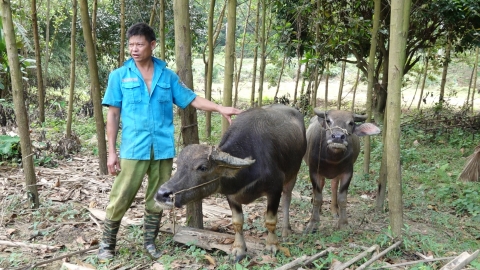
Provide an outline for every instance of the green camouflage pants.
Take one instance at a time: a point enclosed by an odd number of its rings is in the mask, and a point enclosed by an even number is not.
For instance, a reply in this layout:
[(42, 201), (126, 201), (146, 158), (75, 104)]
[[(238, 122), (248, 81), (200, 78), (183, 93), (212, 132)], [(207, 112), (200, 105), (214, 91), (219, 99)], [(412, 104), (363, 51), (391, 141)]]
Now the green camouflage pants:
[(153, 160), (134, 160), (120, 159), (121, 172), (116, 177), (110, 193), (109, 203), (106, 209), (106, 218), (113, 221), (120, 221), (132, 203), (143, 181), (145, 175), (148, 175), (148, 180), (145, 198), (145, 210), (150, 213), (159, 213), (163, 210), (157, 206), (154, 200), (154, 197), (159, 187), (170, 178), (172, 170), (173, 159)]

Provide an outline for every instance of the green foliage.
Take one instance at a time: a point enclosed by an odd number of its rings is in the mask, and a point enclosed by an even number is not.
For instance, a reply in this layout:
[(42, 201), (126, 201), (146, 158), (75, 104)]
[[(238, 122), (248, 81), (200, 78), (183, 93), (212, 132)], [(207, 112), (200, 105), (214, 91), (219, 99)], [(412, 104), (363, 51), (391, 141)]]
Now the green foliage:
[(443, 201), (446, 205), (452, 207), (458, 215), (469, 215), (479, 222), (480, 218), (480, 188), (477, 183), (468, 183), (454, 182), (447, 185), (442, 185), (438, 189), (432, 190), (430, 195), (434, 196), (435, 195), (439, 196), (439, 199)]
[(2, 161), (9, 160), (14, 160), (19, 158), (21, 154), (20, 151), (20, 137), (16, 136), (0, 135), (0, 151), (1, 159)]

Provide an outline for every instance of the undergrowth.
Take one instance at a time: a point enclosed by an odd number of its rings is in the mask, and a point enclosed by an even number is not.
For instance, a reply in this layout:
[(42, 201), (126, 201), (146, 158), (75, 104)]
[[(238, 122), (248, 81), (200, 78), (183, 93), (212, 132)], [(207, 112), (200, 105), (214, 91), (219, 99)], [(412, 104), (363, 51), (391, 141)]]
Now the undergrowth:
[[(466, 160), (478, 143), (478, 137), (473, 126), (467, 128), (460, 126), (455, 127), (435, 126), (439, 119), (454, 119), (456, 113), (446, 109), (443, 114), (438, 112), (407, 113), (403, 118), (401, 142), (401, 155), (404, 213), (404, 232), (402, 245), (385, 255), (381, 261), (393, 263), (418, 260), (417, 253), (430, 254), (436, 257), (456, 256), (464, 251), (473, 252), (480, 246), (480, 185), (476, 182), (462, 182), (457, 180)], [(196, 269), (212, 269), (212, 258), (216, 269), (273, 269), (304, 255), (313, 255), (328, 247), (335, 247), (335, 251), (313, 262), (309, 267), (313, 269), (328, 269), (336, 260), (347, 261), (363, 251), (362, 247), (379, 246), (379, 250), (383, 250), (395, 242), (389, 227), (388, 199), (380, 212), (375, 211), (377, 183), (383, 151), (381, 136), (373, 136), (372, 141), (370, 172), (363, 174), (363, 153), (355, 165), (355, 173), (349, 190), (347, 211), (349, 215), (350, 226), (342, 230), (334, 229), (335, 221), (329, 213), (329, 206), (324, 203), (319, 231), (310, 235), (302, 235), (301, 230), (310, 217), (311, 202), (303, 198), (293, 197), (290, 217), (294, 223), (294, 234), (280, 241), (290, 254), (279, 252), (274, 258), (266, 254), (261, 258), (248, 258), (240, 262), (232, 262), (231, 256), (217, 250), (207, 251), (193, 245), (181, 245), (173, 241), (172, 235), (162, 233), (156, 243), (166, 253), (157, 261), (167, 269), (175, 269), (190, 265)], [(118, 256), (108, 264), (99, 264), (95, 254), (83, 255), (80, 260), (101, 269), (110, 269), (119, 265), (127, 268), (139, 265), (153, 265), (153, 261), (144, 255), (141, 228), (133, 226), (123, 231), (125, 237), (119, 237)], [(32, 215), (32, 230), (42, 219), (61, 220), (88, 220), (87, 213), (67, 204), (59, 213), (50, 211), (49, 204), (46, 200), (44, 205)], [(74, 131), (83, 143), (79, 154), (93, 155), (97, 153), (95, 141), (95, 123), (93, 119), (77, 116)], [(207, 138), (204, 130), (205, 114), (200, 112), (198, 116), (198, 122), (200, 141), (217, 145), (221, 135), (221, 119), (220, 114), (212, 113), (212, 136)], [(308, 176), (308, 168), (302, 164), (294, 191), (304, 197), (311, 197), (311, 186)], [(49, 121), (46, 140), (55, 140), (64, 129), (65, 121), (57, 118)], [(12, 253), (7, 257), (0, 257), (0, 266), (17, 267), (22, 260), (20, 253)], [(408, 269), (439, 269), (444, 262), (411, 264)], [(254, 220), (244, 226), (252, 230), (264, 230), (262, 220)], [(20, 198), (11, 198), (9, 206), (3, 210), (7, 212), (21, 206)], [(177, 130), (175, 137), (178, 153), (181, 149), (181, 138), (178, 133), (180, 122), (175, 118)], [(324, 191), (325, 197), (330, 197), (330, 184), (328, 180)], [(480, 270), (480, 260), (476, 259), (469, 266)], [(382, 265), (377, 262), (370, 267), (378, 267)], [(364, 263), (368, 259), (362, 259), (357, 265)]]

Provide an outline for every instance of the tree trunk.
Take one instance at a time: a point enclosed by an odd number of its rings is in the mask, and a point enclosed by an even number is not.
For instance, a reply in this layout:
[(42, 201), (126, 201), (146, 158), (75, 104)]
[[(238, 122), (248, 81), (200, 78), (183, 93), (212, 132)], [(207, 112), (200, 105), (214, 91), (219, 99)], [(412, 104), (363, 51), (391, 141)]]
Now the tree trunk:
[(69, 100), (69, 104), (67, 116), (66, 131), (66, 137), (71, 139), (72, 129), (73, 109), (75, 82), (75, 66), (76, 58), (75, 60), (76, 37), (76, 33), (77, 11), (77, 0), (72, 0), (72, 12), (71, 35), (71, 52), (70, 56), (71, 60), (70, 67), (70, 79)]
[(39, 208), (39, 200), (32, 152), (29, 128), (29, 122), (25, 105), (25, 101), (23, 95), (23, 91), (22, 78), (19, 59), (16, 44), (16, 35), (15, 37), (12, 15), (11, 5), (9, 0), (1, 0), (1, 17), (3, 24), (3, 28), (5, 43), (10, 71), (10, 75), (12, 84), (12, 91), (14, 104), (14, 108), (20, 139), (23, 171), (25, 178), (27, 197), (32, 208)]
[(261, 56), (260, 63), (259, 79), (258, 98), (258, 106), (260, 107), (262, 106), (263, 98), (263, 93), (264, 83), (266, 64), (266, 40), (267, 36), (266, 29), (267, 26), (266, 21), (266, 0), (261, 0), (262, 18), (261, 30), (260, 45), (261, 50), (260, 55)]
[(31, 10), (33, 34), (34, 43), (35, 49), (36, 69), (38, 100), (39, 120), (40, 124), (45, 122), (45, 91), (43, 82), (43, 78), (41, 60), (41, 50), (39, 40), (38, 22), (37, 15), (36, 0), (31, 0)]
[[(214, 50), (213, 22), (215, 10), (215, 0), (211, 0), (210, 3), (208, 21), (208, 38), (207, 42), (208, 50), (208, 57), (206, 65), (205, 81), (206, 81), (205, 93), (205, 97), (207, 100), (211, 100), (212, 89), (213, 77)], [(205, 114), (205, 133), (207, 138), (211, 138), (211, 111), (206, 111)]]
[(241, 75), (242, 66), (243, 64), (244, 52), (246, 37), (247, 30), (250, 16), (251, 12), (251, 6), (252, 0), (249, 0), (248, 7), (247, 15), (245, 19), (244, 29), (243, 32), (241, 46), (240, 62), (237, 70), (237, 74), (235, 84), (235, 96), (233, 106), (235, 107), (237, 106), (238, 94), (238, 88)]
[[(223, 106), (231, 106), (232, 104), (233, 77), (234, 73), (235, 55), (235, 46), (236, 14), (236, 10), (237, 0), (229, 0), (227, 5), (227, 31), (226, 35), (225, 56), (225, 74), (223, 94)], [(229, 128), (229, 123), (226, 119), (222, 117), (222, 134)]]
[[(353, 87), (352, 102), (351, 111), (354, 112), (355, 112), (355, 106), (356, 92), (358, 87), (360, 76), (360, 69), (357, 69), (357, 72), (355, 82)], [(367, 171), (368, 173), (368, 169), (367, 167)]]
[[(375, 68), (375, 58), (377, 47), (377, 37), (379, 28), (380, 18), (381, 4), (381, 0), (374, 0), (374, 13), (373, 24), (371, 34), (371, 43), (369, 54), (368, 67), (367, 65), (368, 71), (367, 78), (368, 82), (367, 86), (366, 107), (366, 113), (367, 117), (366, 122), (372, 122), (372, 115), (373, 105), (372, 101), (373, 93)], [(364, 141), (364, 156), (363, 171), (365, 175), (369, 175), (370, 171), (369, 169), (370, 165), (371, 153), (371, 140), (370, 136), (365, 136)]]
[(44, 62), (45, 67), (44, 69), (43, 84), (46, 89), (47, 86), (48, 68), (50, 52), (50, 45), (49, 47), (50, 41), (50, 0), (47, 0), (46, 19), (45, 39), (45, 64)]
[(329, 74), (329, 62), (327, 62), (326, 67), (326, 71), (325, 88), (325, 94), (324, 99), (325, 99), (324, 103), (324, 107), (326, 111), (328, 108), (328, 90)]
[(287, 53), (286, 55), (285, 53), (282, 61), (282, 65), (280, 70), (280, 74), (278, 76), (277, 84), (277, 88), (275, 93), (274, 100), (277, 99), (278, 94), (281, 82), (282, 77), (284, 72), (285, 65), (287, 57)]
[[(212, 1), (210, 5), (208, 28), (208, 38), (206, 46), (203, 51), (203, 60), (205, 67), (205, 99), (211, 100), (213, 77), (214, 53), (215, 49), (215, 45), (218, 38), (219, 33), (220, 33), (226, 7), (224, 4), (223, 7), (214, 30), (213, 29), (213, 21), (214, 17), (215, 1)], [(206, 110), (205, 115), (206, 120), (205, 129), (205, 133), (207, 138), (211, 138), (211, 112)], [(205, 52), (208, 48), (208, 60), (205, 56)]]
[(310, 73), (309, 64), (310, 59), (307, 59), (306, 63), (305, 64), (305, 69), (301, 77), (302, 77), (302, 80), (300, 92), (300, 97), (304, 94), (305, 84), (306, 86), (305, 81), (310, 78), (309, 73)]
[(119, 50), (120, 50), (119, 56), (118, 67), (122, 66), (125, 60), (125, 50), (126, 36), (125, 17), (125, 0), (120, 0), (120, 46)]
[(166, 49), (165, 42), (166, 38), (165, 27), (165, 0), (160, 0), (159, 6), (160, 10), (159, 9), (160, 16), (159, 29), (159, 33), (160, 53), (160, 58), (165, 61), (166, 55)]
[[(98, 1), (99, 0), (93, 0), (92, 6), (91, 21), (91, 32), (93, 44), (95, 51), (96, 52), (97, 52), (96, 48), (97, 40), (96, 29), (97, 19)], [(93, 93), (92, 94), (93, 96)]]
[[(376, 204), (375, 211), (379, 212), (383, 211), (384, 207), (385, 198), (386, 198), (387, 176), (386, 166), (387, 164), (387, 149), (384, 145), (384, 147), (382, 151), (382, 158), (381, 163), (378, 180), (377, 181), (377, 187)], [(382, 138), (382, 141), (385, 142), (386, 140), (385, 136), (386, 132), (384, 131), (388, 129), (388, 123), (386, 118), (384, 118), (383, 128), (384, 130)]]
[(338, 94), (337, 99), (337, 109), (340, 110), (341, 108), (341, 104), (343, 92), (344, 82), (346, 66), (346, 62), (344, 60), (342, 64), (341, 74), (341, 78), (340, 78)]
[(405, 61), (406, 49), (406, 43), (409, 26), (409, 19), (411, 0), (393, 0), (391, 6), (390, 40), (389, 63), (388, 69), (390, 80), (387, 101), (387, 113), (386, 117), (388, 124), (386, 131), (386, 140), (384, 144), (387, 149), (387, 177), (390, 223), (394, 237), (402, 237), (403, 224), (403, 214), (402, 185), (400, 159), (400, 127), (401, 105), (401, 91)]
[(314, 109), (317, 105), (317, 99), (318, 89), (320, 86), (321, 81), (323, 77), (324, 72), (324, 68), (323, 65), (319, 73), (317, 73), (317, 76), (314, 90), (312, 92), (311, 105)]
[(88, 60), (90, 80), (91, 79), (92, 99), (96, 124), (96, 132), (98, 145), (99, 163), (100, 174), (104, 175), (108, 174), (107, 164), (107, 156), (105, 134), (105, 127), (101, 105), (100, 82), (99, 84), (98, 70), (95, 47), (93, 43), (92, 32), (88, 11), (88, 5), (87, 0), (80, 0), (79, 2), (82, 22), (83, 35), (84, 37)]
[(301, 16), (300, 12), (298, 12), (297, 19), (297, 35), (296, 35), (298, 43), (297, 42), (296, 52), (298, 67), (296, 75), (295, 86), (293, 100), (293, 104), (295, 104), (296, 106), (297, 100), (297, 94), (299, 81), (300, 81), (302, 76), (301, 71), (302, 67), (301, 58), (301, 50), (300, 52), (301, 46), (301, 37), (302, 27), (301, 29), (302, 24), (301, 20)]
[(155, 15), (156, 13), (157, 0), (154, 0), (153, 3), (152, 9), (150, 14), (149, 23), (150, 26), (153, 27)]
[(447, 37), (447, 43), (445, 51), (445, 58), (443, 64), (443, 69), (441, 82), (439, 98), (439, 104), (443, 104), (445, 91), (447, 72), (448, 74), (448, 68), (450, 60), (451, 48), (451, 41), (450, 34), (448, 34)]
[[(190, 21), (189, 4), (188, 0), (174, 0), (174, 19), (175, 41), (175, 51), (177, 72), (180, 78), (190, 89), (194, 89), (193, 84), (192, 61), (190, 27)], [(181, 131), (184, 145), (195, 144), (199, 143), (196, 109), (190, 105), (184, 110), (180, 110), (181, 122)], [(187, 204), (187, 225), (196, 228), (203, 228), (202, 204), (201, 200), (199, 201)]]
[(468, 108), (470, 99), (471, 90), (473, 82), (473, 78), (475, 69), (475, 66), (473, 70), (472, 68), (472, 70), (469, 82), (469, 86), (467, 92), (467, 97), (464, 103), (464, 107), (467, 108)]
[(474, 111), (474, 99), (475, 91), (477, 87), (477, 73), (478, 67), (479, 51), (479, 47), (477, 47), (476, 50), (476, 57), (474, 65), (474, 74), (472, 91), (471, 104), (471, 108), (472, 114)]
[[(252, 71), (252, 81), (251, 96), (250, 103), (251, 107), (255, 107), (255, 99), (256, 79), (257, 68), (258, 54), (258, 46), (254, 46), (253, 66)], [(255, 32), (255, 36), (254, 40), (255, 44), (258, 44), (259, 40), (259, 31), (260, 23), (259, 25), (260, 17), (260, 13), (258, 9), (257, 9), (256, 13)]]
[(423, 95), (425, 86), (425, 82), (426, 82), (429, 60), (429, 53), (427, 50), (427, 53), (425, 61), (425, 66), (423, 72), (423, 76), (421, 86), (418, 103), (417, 106), (417, 110), (421, 109), (420, 108), (421, 103), (423, 99)]
[[(319, 65), (321, 57), (321, 50), (320, 46), (315, 46), (315, 62), (316, 62), (314, 74), (314, 84), (313, 88), (310, 98), (311, 96), (310, 104), (312, 108), (316, 108), (316, 99), (318, 88), (320, 83), (319, 76)], [(317, 0), (316, 3), (316, 8), (317, 12), (315, 14), (316, 18), (317, 18), (315, 22), (315, 41), (316, 45), (321, 43), (320, 39), (321, 29), (321, 17), (323, 16), (322, 7), (322, 2), (321, 0)], [(323, 70), (323, 64), (322, 66), (322, 72)]]
[[(381, 77), (380, 74), (380, 70), (374, 78), (373, 90), (375, 94), (374, 99), (375, 103), (374, 108), (374, 118), (375, 122), (380, 123), (384, 122), (384, 117), (386, 106), (388, 82), (388, 62), (389, 64), (388, 48), (386, 49), (382, 49), (381, 51), (383, 58), (382, 57), (383, 62), (381, 66)], [(387, 44), (382, 35), (378, 35), (378, 44)], [(380, 82), (380, 76), (382, 80)]]

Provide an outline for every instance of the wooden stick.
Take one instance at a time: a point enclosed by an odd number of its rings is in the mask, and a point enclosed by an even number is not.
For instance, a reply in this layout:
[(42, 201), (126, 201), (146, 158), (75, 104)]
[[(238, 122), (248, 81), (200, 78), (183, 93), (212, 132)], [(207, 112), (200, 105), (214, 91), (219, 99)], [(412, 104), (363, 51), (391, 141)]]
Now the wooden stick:
[(102, 229), (102, 227), (99, 223), (97, 219), (90, 213), (89, 212), (89, 216), (93, 222), (97, 225), (100, 230)]
[(477, 250), (471, 255), (466, 252), (463, 253), (458, 256), (453, 260), (448, 263), (443, 267), (439, 270), (460, 270), (462, 269), (478, 256), (480, 252), (480, 250)]
[(362, 270), (380, 258), (393, 249), (399, 246), (402, 242), (401, 240), (399, 241), (398, 241), (383, 251), (378, 254), (374, 256), (369, 260), (357, 268), (357, 270)]
[(379, 247), (378, 245), (374, 245), (372, 246), (355, 257), (348, 261), (342, 264), (337, 267), (335, 267), (335, 270), (342, 270), (346, 268), (362, 258), (366, 256), (370, 253), (378, 249)]
[(83, 266), (72, 264), (65, 262), (63, 262), (62, 266), (69, 270), (93, 270), (93, 268), (91, 268)]
[(299, 266), (303, 265), (307, 265), (311, 263), (329, 252), (335, 250), (335, 248), (330, 247), (321, 252), (313, 255), (311, 256), (304, 255), (298, 258), (293, 261), (275, 269), (276, 270), (286, 270), (295, 269)]
[(455, 258), (457, 257), (443, 257), (441, 258), (431, 259), (414, 261), (402, 263), (379, 267), (375, 268), (371, 268), (372, 270), (377, 269), (394, 268), (394, 267), (410, 265), (420, 263), (427, 262), (431, 262), (445, 260), (450, 260)]
[(19, 242), (4, 241), (0, 241), (0, 245), (15, 247), (23, 247), (39, 249), (44, 249), (52, 251), (58, 250), (61, 247), (55, 246), (51, 246), (40, 244), (27, 243)]
[(298, 266), (303, 264), (303, 260), (304, 261), (309, 257), (306, 255), (304, 255), (300, 257), (291, 262), (288, 263), (282, 266), (275, 269), (276, 270), (286, 270), (293, 269)]
[(91, 248), (81, 250), (71, 253), (61, 256), (47, 260), (37, 263), (31, 265), (23, 266), (18, 268), (12, 269), (15, 270), (27, 270), (32, 269), (41, 265), (42, 265), (59, 260), (69, 257), (87, 252), (93, 250), (98, 249), (98, 246), (93, 246), (95, 247), (89, 247)]
[(304, 265), (308, 265), (312, 263), (319, 258), (330, 252), (334, 251), (336, 249), (332, 247), (330, 247), (325, 250), (321, 252), (311, 256), (302, 264)]

